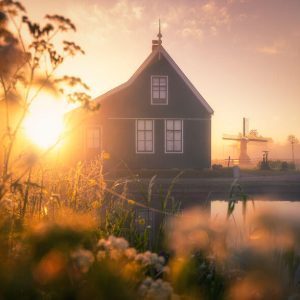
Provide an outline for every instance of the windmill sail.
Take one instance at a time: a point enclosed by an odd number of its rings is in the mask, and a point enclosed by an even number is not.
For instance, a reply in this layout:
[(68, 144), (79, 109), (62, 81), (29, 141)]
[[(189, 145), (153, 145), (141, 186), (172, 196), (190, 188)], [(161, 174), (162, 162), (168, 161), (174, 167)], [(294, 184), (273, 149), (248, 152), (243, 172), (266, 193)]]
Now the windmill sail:
[(236, 141), (240, 142), (240, 151), (239, 160), (240, 164), (244, 164), (246, 165), (250, 164), (250, 158), (247, 152), (247, 144), (250, 142), (267, 142), (271, 140), (269, 139), (258, 135), (257, 130), (251, 130), (249, 133), (249, 121), (247, 118), (243, 118), (243, 130), (241, 134), (235, 135), (223, 134), (223, 140), (227, 140)]
[(243, 135), (246, 136), (248, 135), (249, 131), (249, 119), (244, 117), (243, 120)]

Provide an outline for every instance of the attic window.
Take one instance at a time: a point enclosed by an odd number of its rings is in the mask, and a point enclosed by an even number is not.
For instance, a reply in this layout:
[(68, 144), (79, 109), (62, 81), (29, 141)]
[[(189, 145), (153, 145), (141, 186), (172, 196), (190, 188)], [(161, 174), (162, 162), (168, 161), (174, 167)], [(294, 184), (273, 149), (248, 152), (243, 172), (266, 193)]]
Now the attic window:
[(154, 105), (167, 105), (168, 103), (168, 77), (166, 76), (151, 76), (151, 104)]

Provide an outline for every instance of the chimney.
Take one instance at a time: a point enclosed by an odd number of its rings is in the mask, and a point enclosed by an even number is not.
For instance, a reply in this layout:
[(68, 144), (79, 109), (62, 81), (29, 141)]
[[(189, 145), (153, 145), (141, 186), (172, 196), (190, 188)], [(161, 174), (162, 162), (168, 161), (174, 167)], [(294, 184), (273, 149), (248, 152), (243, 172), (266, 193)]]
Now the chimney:
[(160, 44), (158, 40), (152, 40), (152, 51), (153, 51), (158, 47), (159, 47)]

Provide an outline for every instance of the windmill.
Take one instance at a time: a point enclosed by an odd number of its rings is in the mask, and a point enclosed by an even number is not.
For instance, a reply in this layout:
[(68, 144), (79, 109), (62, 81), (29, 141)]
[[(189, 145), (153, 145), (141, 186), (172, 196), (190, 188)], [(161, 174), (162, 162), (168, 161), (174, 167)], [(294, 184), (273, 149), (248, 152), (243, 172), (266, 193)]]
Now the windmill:
[(243, 119), (243, 131), (242, 135), (241, 133), (237, 135), (232, 135), (224, 134), (223, 136), (223, 140), (237, 141), (240, 142), (240, 147), (239, 164), (243, 164), (246, 165), (250, 164), (251, 161), (249, 156), (247, 152), (247, 146), (249, 142), (267, 142), (271, 139), (260, 136), (259, 137), (257, 130), (251, 130), (249, 133), (248, 126), (248, 119), (244, 118)]

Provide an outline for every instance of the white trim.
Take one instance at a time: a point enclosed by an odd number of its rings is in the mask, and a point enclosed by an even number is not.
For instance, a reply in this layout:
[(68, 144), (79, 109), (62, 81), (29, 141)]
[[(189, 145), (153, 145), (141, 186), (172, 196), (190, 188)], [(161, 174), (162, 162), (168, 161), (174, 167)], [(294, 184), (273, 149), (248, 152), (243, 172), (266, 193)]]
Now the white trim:
[[(154, 154), (155, 152), (155, 132), (154, 123), (155, 123), (153, 119), (152, 119), (146, 118), (148, 119), (136, 119), (135, 126), (135, 153), (138, 154)], [(152, 122), (152, 151), (138, 151), (138, 121), (141, 121), (139, 120), (144, 120), (144, 121), (148, 120)]]
[[(164, 132), (165, 136), (165, 149), (164, 153), (167, 154), (183, 154), (184, 152), (184, 123), (182, 119), (176, 119), (172, 118), (174, 119), (165, 119), (165, 128)], [(168, 120), (179, 121), (181, 121), (181, 151), (167, 151), (167, 122)]]
[[(168, 80), (168, 76), (166, 75), (151, 75), (150, 91), (151, 95), (151, 105), (168, 105), (168, 97), (169, 93)], [(166, 103), (153, 103), (153, 94), (152, 96), (153, 89), (152, 84), (153, 86), (153, 77), (160, 78), (162, 77), (166, 78)], [(163, 100), (165, 100), (164, 98)]]
[(153, 51), (152, 52), (143, 63), (132, 76), (128, 81), (115, 88), (100, 96), (95, 99), (96, 102), (101, 102), (106, 97), (115, 93), (131, 85), (136, 78), (141, 74), (143, 70), (147, 67), (157, 54), (162, 54), (167, 60), (171, 65), (177, 73), (184, 81), (199, 101), (206, 109), (208, 113), (213, 114), (213, 110), (203, 97), (197, 90), (191, 82), (182, 71), (171, 57), (167, 52), (162, 46), (159, 46)]

